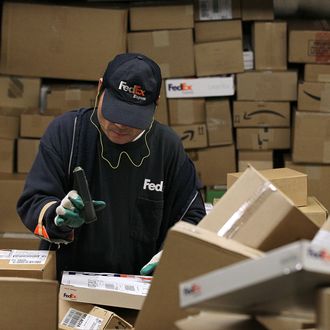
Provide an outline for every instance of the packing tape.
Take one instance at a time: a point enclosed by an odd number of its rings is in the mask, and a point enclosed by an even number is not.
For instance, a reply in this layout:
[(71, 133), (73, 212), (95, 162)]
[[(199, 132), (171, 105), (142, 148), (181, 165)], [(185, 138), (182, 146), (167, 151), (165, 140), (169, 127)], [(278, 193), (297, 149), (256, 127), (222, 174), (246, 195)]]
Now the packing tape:
[(152, 34), (153, 46), (156, 47), (169, 47), (170, 44), (169, 39), (169, 31), (163, 30), (165, 31), (153, 31)]
[(256, 209), (258, 209), (264, 200), (266, 200), (273, 192), (277, 191), (276, 187), (272, 183), (268, 181), (258, 187), (258, 188), (249, 199), (240, 206), (226, 222), (221, 228), (216, 235), (227, 238), (233, 238), (238, 230), (242, 228), (254, 213)]

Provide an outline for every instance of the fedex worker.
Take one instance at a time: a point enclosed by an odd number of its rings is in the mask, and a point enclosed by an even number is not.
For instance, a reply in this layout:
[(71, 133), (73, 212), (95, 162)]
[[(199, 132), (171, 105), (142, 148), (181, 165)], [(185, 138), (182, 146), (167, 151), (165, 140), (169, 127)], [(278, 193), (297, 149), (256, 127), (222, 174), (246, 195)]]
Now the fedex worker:
[[(205, 214), (204, 204), (199, 189), (199, 184), (193, 164), (185, 152), (180, 139), (172, 129), (154, 120), (154, 114), (159, 96), (162, 80), (159, 66), (151, 59), (141, 54), (125, 53), (116, 56), (108, 65), (103, 76), (99, 81), (98, 92), (94, 108), (74, 110), (57, 117), (49, 126), (41, 140), (39, 150), (33, 165), (27, 177), (24, 189), (17, 203), (17, 210), (25, 226), (41, 238), (41, 249), (57, 249), (57, 266), (59, 279), (63, 270), (101, 272), (111, 272), (131, 274), (151, 274), (159, 259), (162, 246), (168, 230), (180, 219), (196, 225)], [(86, 225), (83, 213), (84, 204), (80, 195), (73, 187), (73, 170), (77, 165), (84, 169), (97, 215), (97, 221)]]

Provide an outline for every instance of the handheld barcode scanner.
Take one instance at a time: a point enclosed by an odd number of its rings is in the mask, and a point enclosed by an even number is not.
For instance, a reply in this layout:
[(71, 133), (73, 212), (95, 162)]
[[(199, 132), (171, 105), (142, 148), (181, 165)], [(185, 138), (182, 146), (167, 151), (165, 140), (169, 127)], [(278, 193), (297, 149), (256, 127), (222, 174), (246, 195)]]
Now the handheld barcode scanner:
[(82, 211), (83, 212), (83, 216), (85, 220), (85, 223), (91, 223), (97, 220), (97, 218), (92, 199), (90, 193), (87, 180), (83, 168), (82, 168), (78, 166), (74, 168), (73, 172), (74, 182), (74, 187), (77, 191), (78, 193), (81, 197), (84, 203), (84, 207)]

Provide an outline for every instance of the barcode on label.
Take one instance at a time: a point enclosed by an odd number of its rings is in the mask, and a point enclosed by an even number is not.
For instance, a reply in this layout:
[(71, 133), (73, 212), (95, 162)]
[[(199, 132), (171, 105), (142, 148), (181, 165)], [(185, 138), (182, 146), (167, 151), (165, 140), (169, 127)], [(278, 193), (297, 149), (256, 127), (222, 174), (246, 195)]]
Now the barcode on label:
[(79, 327), (86, 317), (87, 313), (83, 313), (74, 309), (70, 308), (68, 312), (65, 316), (64, 320), (62, 321), (62, 325), (63, 325), (74, 328), (77, 327)]
[(125, 285), (125, 289), (129, 291), (135, 291), (135, 287), (132, 285)]
[(114, 284), (110, 283), (105, 283), (105, 288), (111, 290), (116, 290), (116, 286)]

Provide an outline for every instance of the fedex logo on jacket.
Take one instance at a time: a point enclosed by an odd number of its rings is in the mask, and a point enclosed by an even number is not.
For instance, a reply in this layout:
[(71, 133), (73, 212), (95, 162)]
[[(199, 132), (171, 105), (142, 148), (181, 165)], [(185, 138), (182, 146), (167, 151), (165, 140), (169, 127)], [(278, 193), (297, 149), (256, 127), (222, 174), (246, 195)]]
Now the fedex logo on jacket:
[(147, 190), (154, 191), (162, 192), (163, 190), (163, 181), (159, 181), (161, 182), (157, 184), (151, 182), (151, 180), (146, 178), (144, 181), (143, 190)]

